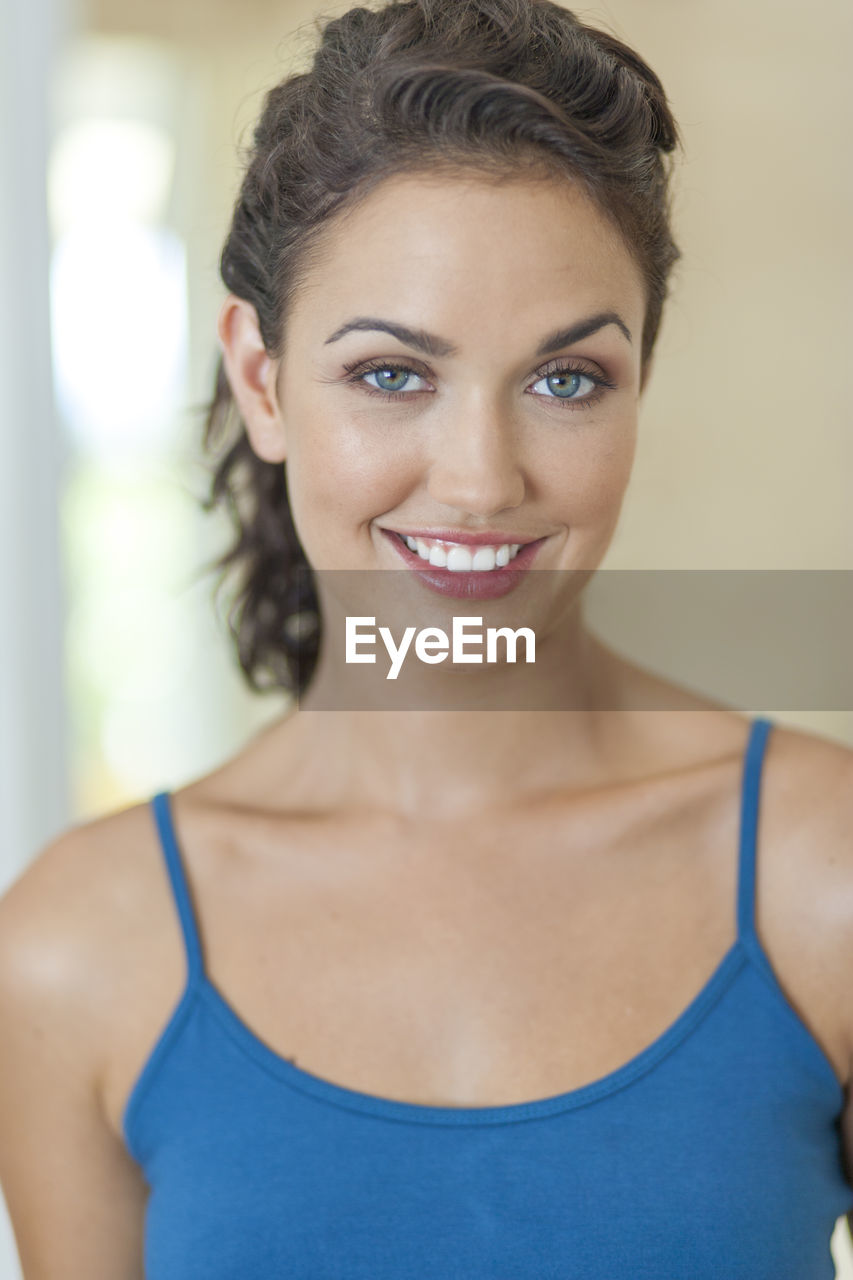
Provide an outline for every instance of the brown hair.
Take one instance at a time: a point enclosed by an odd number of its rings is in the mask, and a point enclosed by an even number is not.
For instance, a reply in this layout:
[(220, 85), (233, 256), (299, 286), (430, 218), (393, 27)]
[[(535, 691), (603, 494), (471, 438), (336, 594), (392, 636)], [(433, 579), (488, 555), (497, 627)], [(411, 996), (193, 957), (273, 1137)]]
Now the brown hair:
[[(670, 155), (680, 140), (659, 79), (637, 54), (610, 34), (583, 24), (572, 12), (549, 0), (409, 0), (373, 10), (359, 6), (323, 23), (310, 70), (287, 77), (266, 95), (219, 265), (225, 286), (255, 307), (265, 348), (274, 359), (283, 352), (287, 311), (329, 220), (390, 176), (446, 167), (508, 177), (537, 169), (578, 183), (620, 232), (646, 283), (647, 302), (642, 341), (642, 366), (648, 363), (659, 327), (670, 271), (679, 254), (670, 229)], [(234, 524), (235, 541), (212, 567), (221, 570), (217, 591), (232, 566), (239, 571), (239, 585), (227, 619), (242, 670), (252, 690), (304, 692), (316, 663), (322, 633), (313, 577), (293, 524), (286, 490), (286, 465), (258, 458), (238, 415), (220, 356), (213, 399), (207, 410), (204, 443), (208, 452), (221, 443), (205, 511), (224, 503)]]

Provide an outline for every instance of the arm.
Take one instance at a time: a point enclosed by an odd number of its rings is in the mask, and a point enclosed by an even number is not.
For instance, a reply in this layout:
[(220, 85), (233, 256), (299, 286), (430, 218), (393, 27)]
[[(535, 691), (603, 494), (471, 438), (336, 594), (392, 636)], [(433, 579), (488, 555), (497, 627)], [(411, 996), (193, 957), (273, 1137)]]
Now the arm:
[(26, 1280), (143, 1280), (142, 1227), (147, 1188), (139, 1170), (106, 1119), (100, 1097), (99, 1078), (109, 1033), (105, 1002), (98, 997), (98, 975), (110, 966), (109, 956), (99, 956), (93, 897), (86, 872), (93, 871), (84, 828), (63, 834), (46, 848), (0, 901), (0, 1176)]

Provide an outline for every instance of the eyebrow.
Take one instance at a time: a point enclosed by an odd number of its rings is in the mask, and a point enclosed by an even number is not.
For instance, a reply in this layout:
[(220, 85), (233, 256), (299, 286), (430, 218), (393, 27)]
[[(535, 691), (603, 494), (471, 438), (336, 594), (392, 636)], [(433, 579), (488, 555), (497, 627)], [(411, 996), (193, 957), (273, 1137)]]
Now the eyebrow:
[[(380, 331), (389, 333), (403, 343), (419, 350), (432, 357), (458, 355), (458, 348), (447, 340), (423, 330), (417, 330), (395, 322), (375, 317), (356, 317), (336, 329), (326, 340), (325, 345), (338, 340), (351, 331)], [(630, 331), (620, 315), (614, 311), (606, 311), (583, 319), (570, 326), (553, 331), (544, 338), (535, 352), (537, 358), (574, 344), (609, 325), (615, 325), (631, 344), (632, 338)]]

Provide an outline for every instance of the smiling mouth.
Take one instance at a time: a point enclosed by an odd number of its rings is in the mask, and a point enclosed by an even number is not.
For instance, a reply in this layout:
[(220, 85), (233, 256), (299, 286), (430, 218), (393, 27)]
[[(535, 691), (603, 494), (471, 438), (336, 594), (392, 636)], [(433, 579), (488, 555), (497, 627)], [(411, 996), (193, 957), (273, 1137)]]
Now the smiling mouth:
[[(409, 547), (405, 535), (384, 527), (381, 532), (393, 546), (403, 563), (426, 588), (443, 596), (469, 602), (499, 599), (519, 588), (534, 563), (542, 545), (548, 540), (547, 536), (519, 545), (513, 559), (498, 563), (495, 549), (490, 546), (450, 544), (449, 561), (445, 556), (445, 564), (434, 563)], [(488, 549), (495, 555), (494, 568), (485, 567), (492, 562), (490, 557), (483, 557), (477, 562), (483, 568), (474, 568), (474, 556)], [(497, 544), (506, 548), (503, 557), (511, 551), (513, 544)], [(454, 554), (457, 550), (466, 552), (466, 557)], [(449, 540), (432, 539), (433, 542), (449, 543)], [(436, 560), (440, 560), (440, 554), (431, 552)]]
[(386, 533), (393, 537), (422, 562), (433, 568), (444, 569), (452, 573), (489, 573), (506, 567), (512, 563), (520, 553), (544, 540), (538, 539), (523, 543), (498, 542), (470, 544), (447, 539), (420, 537), (385, 529)]

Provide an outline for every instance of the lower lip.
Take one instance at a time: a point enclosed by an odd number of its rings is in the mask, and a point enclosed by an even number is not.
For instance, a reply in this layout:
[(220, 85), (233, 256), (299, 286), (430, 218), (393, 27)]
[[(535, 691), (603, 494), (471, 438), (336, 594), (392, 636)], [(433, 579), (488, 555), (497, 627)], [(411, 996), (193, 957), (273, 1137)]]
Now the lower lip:
[(432, 566), (409, 548), (399, 535), (387, 529), (382, 529), (383, 534), (387, 536), (403, 561), (428, 587), (441, 594), (452, 598), (477, 600), (500, 598), (517, 587), (532, 563), (545, 538), (526, 544), (506, 566), (491, 570), (473, 571), (455, 571)]

